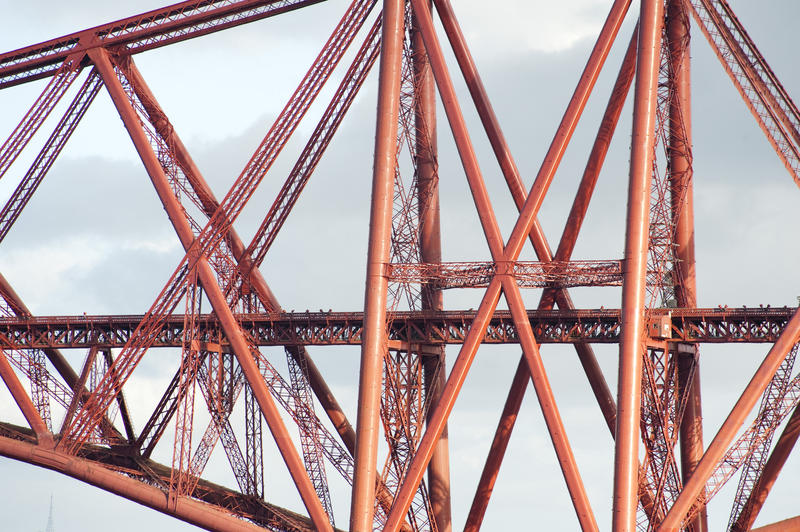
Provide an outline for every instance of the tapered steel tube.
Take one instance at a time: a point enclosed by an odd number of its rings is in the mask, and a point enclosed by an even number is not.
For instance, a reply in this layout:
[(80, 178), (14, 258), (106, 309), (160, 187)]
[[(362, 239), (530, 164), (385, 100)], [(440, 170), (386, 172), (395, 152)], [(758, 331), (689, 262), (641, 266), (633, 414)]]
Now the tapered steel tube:
[[(253, 392), (310, 517), (319, 530), (332, 530), (330, 523), (278, 411), (254, 360), (240, 329), (214, 276), (214, 272), (205, 258), (197, 260), (198, 275), (208, 298), (217, 315), (246, 378)], [(126, 128), (144, 164), (167, 214), (184, 248), (188, 251), (195, 239), (184, 211), (171, 189), (165, 173), (149, 144), (138, 118), (114, 72), (107, 52), (99, 47), (88, 52), (102, 78)]]
[(385, 269), (390, 259), (393, 186), (396, 157), (404, 23), (404, 2), (400, 0), (384, 0), (375, 148), (366, 277), (364, 329), (361, 356), (356, 434), (355, 471), (351, 503), (350, 530), (354, 532), (372, 532), (377, 470), (377, 455), (380, 425), (380, 401), (384, 352), (387, 348), (386, 329), (386, 312), (388, 281)]
[(518, 286), (512, 277), (502, 277), (504, 293), (515, 322), (523, 351), (544, 418), (580, 525), (583, 531), (597, 531), (598, 527), (593, 513), (570, 445), (546, 373)]
[(663, 5), (661, 0), (641, 0), (631, 155), (623, 278), (617, 401), (617, 423), (615, 445), (615, 461), (612, 524), (613, 532), (634, 532), (636, 528), (636, 511), (638, 503), (638, 451), (642, 360), (644, 344), (644, 331), (645, 279), (647, 262), (650, 186), (654, 148), (655, 117)]
[[(688, 394), (680, 427), (681, 473), (684, 483), (693, 473), (703, 454), (702, 431), (702, 418), (699, 363), (699, 359), (696, 355), (697, 344), (689, 345), (688, 352), (679, 351), (674, 355), (678, 357), (678, 389)], [(704, 508), (693, 521), (693, 531), (704, 532), (708, 530), (706, 509)]]
[(659, 530), (663, 532), (671, 532), (679, 530), (682, 520), (722, 458), (731, 442), (790, 350), (800, 339), (800, 307), (794, 314), (769, 352), (708, 447), (690, 479), (684, 484), (684, 488), (663, 521)]
[[(436, 102), (435, 83), (416, 17), (412, 21), (412, 53), (415, 94), (415, 152), (418, 184), (417, 189), (419, 225), (419, 244), (422, 263), (441, 264), (441, 246), (436, 126)], [(445, 425), (428, 467), (428, 494), (438, 532), (450, 532), (452, 528), (450, 490), (450, 475), (448, 431)], [(422, 350), (426, 399), (429, 405), (428, 415), (430, 416), (441, 395), (446, 376), (445, 351), (443, 346), (426, 345)], [(421, 286), (421, 309), (426, 310), (443, 310), (442, 290), (431, 283)]]
[(733, 526), (730, 532), (745, 532), (750, 530), (787, 459), (794, 448), (800, 435), (800, 404), (794, 410), (766, 463), (760, 476), (742, 510), (738, 521)]
[(676, 294), (679, 306), (694, 308), (697, 302), (696, 289), (693, 203), (691, 114), (690, 55), (689, 40), (690, 25), (689, 14), (683, 0), (669, 0), (667, 7), (667, 35), (670, 54), (669, 63), (669, 76), (672, 90), (669, 105), (669, 173), (671, 193), (671, 209), (675, 232), (675, 250), (677, 262), (678, 276), (676, 284)]

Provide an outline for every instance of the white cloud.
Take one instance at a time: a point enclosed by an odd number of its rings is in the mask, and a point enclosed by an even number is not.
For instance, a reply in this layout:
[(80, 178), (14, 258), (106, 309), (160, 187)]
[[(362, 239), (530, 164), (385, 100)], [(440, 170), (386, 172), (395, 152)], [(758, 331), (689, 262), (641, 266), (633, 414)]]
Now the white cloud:
[(24, 290), (30, 305), (35, 305), (39, 302), (51, 300), (54, 292), (58, 292), (60, 287), (67, 283), (69, 278), (78, 272), (90, 269), (109, 253), (108, 242), (83, 236), (66, 239), (57, 246), (47, 244), (19, 249), (13, 249), (5, 253), (0, 261), (0, 268), (8, 278), (18, 280), (18, 290)]
[(517, 0), (489, 3), (478, 0), (463, 0), (455, 3), (454, 9), (468, 40), (475, 49), (482, 49), (487, 54), (508, 54), (538, 52), (552, 53), (569, 49), (581, 40), (597, 35), (606, 17), (609, 3), (599, 0), (575, 0), (568, 2), (555, 2), (544, 0)]

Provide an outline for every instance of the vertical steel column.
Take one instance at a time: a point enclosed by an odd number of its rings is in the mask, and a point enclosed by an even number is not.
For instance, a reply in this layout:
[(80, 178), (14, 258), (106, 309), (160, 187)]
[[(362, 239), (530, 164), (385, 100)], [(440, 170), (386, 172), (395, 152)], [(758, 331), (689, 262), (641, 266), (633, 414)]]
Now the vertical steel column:
[[(688, 9), (681, 0), (667, 0), (666, 31), (669, 48), (669, 75), (671, 84), (669, 114), (669, 161), (672, 219), (675, 229), (675, 291), (679, 307), (695, 308), (697, 303), (696, 290), (692, 164), (690, 57), (690, 23)], [(700, 391), (700, 374), (698, 366), (691, 371), (692, 365), (697, 364), (696, 346), (688, 352), (677, 351), (675, 356), (679, 357), (678, 385), (680, 390), (686, 390), (688, 396), (680, 428), (681, 472), (684, 483), (691, 476), (703, 453), (701, 396)], [(694, 532), (707, 532), (707, 515), (705, 507), (692, 523)]]
[(377, 453), (380, 425), (380, 401), (384, 352), (387, 347), (386, 332), (386, 311), (388, 280), (385, 269), (390, 257), (391, 227), (394, 175), (396, 160), (404, 23), (404, 0), (384, 0), (376, 132), (365, 295), (365, 307), (356, 432), (355, 467), (351, 506), (350, 527), (351, 532), (371, 532), (373, 528), (373, 516), (377, 471)]
[[(436, 127), (436, 101), (435, 82), (416, 16), (412, 20), (412, 43), (415, 95), (415, 143), (419, 221), (419, 242), (422, 263), (441, 263), (441, 246)], [(438, 532), (448, 532), (452, 531), (448, 430), (446, 424), (428, 466), (428, 492)], [(444, 347), (429, 345), (422, 349), (425, 389), (430, 415), (438, 402), (444, 386), (446, 369)], [(423, 310), (443, 310), (443, 292), (430, 284), (424, 284), (421, 289), (421, 306)]]
[(650, 188), (654, 150), (655, 117), (663, 6), (662, 0), (641, 0), (634, 107), (625, 253), (624, 257), (618, 387), (612, 527), (614, 532), (632, 532), (636, 530), (636, 511), (638, 503), (638, 455), (642, 360), (644, 344), (644, 326), (645, 282), (647, 258)]
[[(678, 358), (678, 386), (681, 391), (686, 390), (688, 395), (680, 428), (681, 470), (681, 476), (684, 484), (692, 475), (703, 454), (701, 394), (700, 385), (699, 359), (696, 355), (697, 345), (691, 345), (688, 353), (679, 349), (675, 354)], [(707, 511), (705, 507), (692, 522), (694, 532), (708, 532)], [(695, 373), (689, 383), (689, 376), (691, 372)], [(689, 389), (685, 389), (688, 383)]]
[(669, 50), (669, 74), (671, 86), (669, 112), (669, 163), (672, 213), (675, 230), (676, 255), (678, 272), (678, 282), (676, 289), (679, 307), (696, 307), (696, 286), (694, 232), (692, 170), (691, 148), (692, 144), (691, 128), (690, 53), (690, 25), (689, 14), (682, 0), (668, 0), (667, 7), (666, 27)]

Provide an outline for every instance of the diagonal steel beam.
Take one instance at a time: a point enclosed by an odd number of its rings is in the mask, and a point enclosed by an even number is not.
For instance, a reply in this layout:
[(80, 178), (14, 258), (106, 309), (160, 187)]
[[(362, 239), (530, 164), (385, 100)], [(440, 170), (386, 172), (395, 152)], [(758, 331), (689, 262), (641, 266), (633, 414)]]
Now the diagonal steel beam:
[[(210, 218), (219, 207), (219, 203), (191, 156), (138, 70), (132, 58), (126, 54), (116, 62), (131, 83), (157, 133), (167, 143), (205, 210), (205, 214)], [(345, 443), (355, 438), (353, 429), (342, 409), (317, 367), (303, 346), (291, 346), (286, 348), (287, 354), (308, 368), (308, 377), (312, 387), (332, 422), (342, 436)], [(227, 241), (241, 272), (246, 272), (247, 281), (261, 302), (268, 311), (277, 312), (281, 311), (281, 307), (260, 271), (249, 255), (235, 229), (231, 226), (228, 231)]]
[[(316, 526), (321, 530), (332, 530), (330, 523), (313, 488), (287, 430), (259, 372), (248, 344), (225, 299), (207, 259), (201, 256), (196, 262), (200, 281), (219, 319), (228, 339), (260, 406), (283, 458), (300, 494), (304, 504)], [(115, 73), (107, 51), (101, 48), (94, 48), (89, 53), (104, 82), (136, 147), (169, 217), (185, 249), (193, 249), (194, 236), (185, 213), (170, 187), (166, 176), (150, 146), (133, 109)]]
[(81, 60), (90, 48), (100, 45), (127, 47), (132, 53), (138, 53), (276, 15), (323, 1), (323, 0), (187, 0), (179, 3), (29, 46), (0, 55), (0, 89), (51, 76), (61, 63), (71, 57)]
[(3, 241), (61, 152), (100, 89), (101, 83), (95, 72), (91, 72), (63, 115), (61, 119), (36, 157), (28, 170), (0, 212), (0, 242)]
[[(635, 67), (635, 58), (637, 30), (633, 34), (616, 81), (585, 170), (571, 209), (554, 260), (569, 260), (589, 205), (590, 199), (633, 78)], [(524, 355), (520, 360), (479, 481), (464, 531), (477, 531), (480, 527), (518, 414), (526, 391), (530, 373)], [(576, 344), (576, 349), (610, 431), (614, 438), (616, 414), (616, 405), (596, 360), (586, 344)], [(557, 290), (545, 289), (539, 304), (540, 311), (550, 309), (555, 305)], [(564, 290), (564, 298), (568, 296)]]
[(612, 532), (633, 532), (636, 528), (636, 511), (638, 503), (638, 453), (644, 335), (645, 277), (647, 266), (650, 186), (655, 136), (655, 114), (663, 4), (661, 0), (642, 0), (640, 13), (630, 170), (622, 297), (622, 329), (620, 342), (617, 399), (617, 414), (612, 522)]
[(4, 176), (7, 171), (41, 126), (77, 77), (80, 72), (80, 68), (74, 56), (66, 56), (58, 62), (53, 79), (49, 82), (35, 102), (9, 137), (0, 148), (0, 179)]
[(49, 441), (52, 446), (52, 436), (45, 423), (25, 389), (14, 372), (5, 355), (4, 350), (9, 348), (10, 344), (5, 337), (0, 336), (0, 376), (29, 425), (32, 428), (38, 439), (40, 444), (44, 444)]
[[(515, 261), (518, 257), (526, 237), (532, 230), (537, 213), (596, 79), (618, 28), (613, 21), (607, 21), (603, 31), (605, 46), (600, 46), (594, 51), (543, 164), (527, 198), (505, 248), (498, 244), (499, 237), (491, 223), (493, 217), (487, 198), (482, 195), (480, 174), (474, 175), (469, 156), (469, 143), (452, 88), (434, 32), (422, 33), (426, 45), (445, 109), (451, 124), (457, 144), (465, 144), (460, 151), (475, 202), (495, 261)], [(479, 306), (477, 315), (449, 377), (440, 403), (433, 415), (405, 481), (399, 492), (387, 525), (388, 530), (394, 530), (408, 505), (430, 457), (432, 444), (441, 432), (465, 378), (480, 342), (480, 331), (484, 330), (498, 303), (501, 290), (500, 282), (496, 276), (490, 284)], [(430, 13), (423, 1), (411, 0), (418, 19), (430, 21)], [(430, 22), (425, 24), (432, 27)]]
[(491, 255), (496, 262), (503, 254), (502, 238), (481, 173), (477, 159), (457, 97), (445, 61), (440, 44), (434, 29), (429, 4), (422, 0), (411, 0), (414, 12), (444, 108), (468, 182), (480, 221)]
[(570, 445), (556, 403), (530, 323), (527, 319), (524, 303), (518, 286), (511, 276), (500, 276), (505, 296), (519, 332), (522, 349), (550, 436), (581, 528), (584, 532), (589, 531), (597, 531), (598, 527)]
[(702, 457), (692, 476), (686, 483), (680, 495), (661, 524), (660, 532), (677, 532), (683, 520), (699, 493), (703, 488), (730, 444), (764, 390), (791, 349), (800, 339), (800, 308), (798, 308), (776, 342), (770, 350), (744, 390)]

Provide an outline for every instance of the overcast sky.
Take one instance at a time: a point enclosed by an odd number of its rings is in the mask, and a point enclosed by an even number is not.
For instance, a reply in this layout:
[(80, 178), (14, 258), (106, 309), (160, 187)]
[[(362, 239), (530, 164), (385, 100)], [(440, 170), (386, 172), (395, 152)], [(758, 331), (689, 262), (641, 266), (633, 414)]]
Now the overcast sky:
[[(183, 254), (107, 94), (103, 90), (34, 198), (0, 248), (0, 269), (36, 314), (139, 314), (148, 308)], [(800, 192), (770, 147), (699, 32), (695, 31), (692, 52), (694, 152), (699, 305), (796, 305), (800, 289), (796, 274), (800, 251), (797, 234)], [(224, 196), (345, 9), (346, 2), (332, 0), (303, 10), (136, 56), (137, 65), (217, 194)], [(524, 180), (531, 184), (611, 2), (602, 0), (487, 2), (453, 0)], [(359, 310), (362, 304), (376, 96), (376, 68), (261, 268), (285, 309)], [(54, 494), (56, 531), (130, 530), (187, 530), (191, 527), (60, 475), (3, 459), (0, 470), (0, 501), (8, 530), (44, 530), (50, 494)], [(538, 406), (528, 393), (485, 522), (486, 530), (519, 529), (533, 514), (543, 530), (575, 530), (576, 522)], [(515, 348), (482, 348), (451, 417), (450, 431), (455, 530), (462, 526), (519, 354)], [(601, 530), (609, 530), (613, 444), (571, 348), (547, 345), (542, 354)], [(104, 2), (83, 0), (64, 3), (0, 1), (0, 51), (10, 50), (161, 6), (159, 1)], [(631, 120), (628, 102), (574, 255), (578, 258), (613, 259), (622, 258)], [(556, 245), (638, 9), (636, 1), (539, 216), (552, 246)], [(444, 260), (484, 260), (489, 254), (443, 117), (439, 128)], [(800, 8), (793, 0), (730, 2), (791, 96), (800, 97), (800, 79), (791, 40)], [(702, 346), (702, 377), (707, 443), (769, 346)], [(141, 427), (178, 363), (176, 354), (154, 351), (144, 359), (127, 388), (137, 427)], [(322, 110), (317, 104), (236, 225), (248, 242)], [(311, 352), (353, 421), (359, 349), (319, 348)], [(470, 106), (462, 100), (498, 219), (506, 237), (515, 221), (515, 210)], [(800, 473), (800, 459), (791, 457), (760, 518), (763, 524), (796, 514), (796, 493), (788, 480)], [(5, 139), (45, 84), (41, 81), (1, 91), (0, 137)], [(267, 499), (302, 512), (302, 507), (271, 444), (267, 444)], [(573, 292), (578, 308), (619, 307), (618, 289), (584, 289)], [(338, 526), (347, 527), (349, 495), (345, 484), (330, 472)], [(721, 530), (729, 516), (731, 489), (727, 487), (710, 506), (712, 529)], [(24, 155), (0, 183), (0, 201), (6, 201), (36, 151)], [(616, 387), (616, 345), (596, 349), (612, 390)], [(445, 294), (445, 305), (452, 309), (476, 307), (482, 291)], [(210, 479), (236, 486), (218, 449), (207, 471)], [(0, 420), (23, 423), (4, 388), (0, 392)], [(157, 450), (157, 460), (170, 462), (170, 443)], [(523, 293), (530, 307), (538, 302), (539, 290)], [(268, 350), (272, 359), (281, 367), (281, 350)], [(86, 353), (67, 353), (77, 367)], [(460, 94), (466, 94), (461, 80), (454, 74)]]

